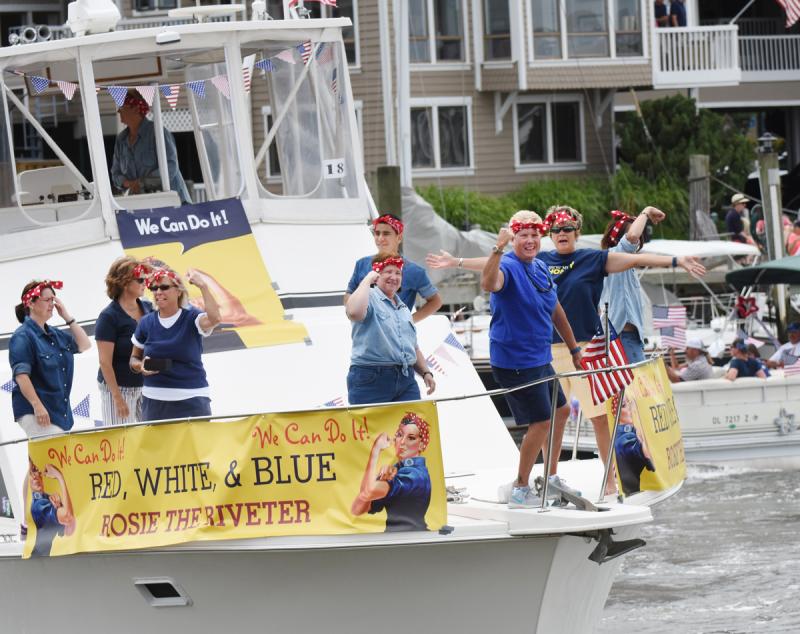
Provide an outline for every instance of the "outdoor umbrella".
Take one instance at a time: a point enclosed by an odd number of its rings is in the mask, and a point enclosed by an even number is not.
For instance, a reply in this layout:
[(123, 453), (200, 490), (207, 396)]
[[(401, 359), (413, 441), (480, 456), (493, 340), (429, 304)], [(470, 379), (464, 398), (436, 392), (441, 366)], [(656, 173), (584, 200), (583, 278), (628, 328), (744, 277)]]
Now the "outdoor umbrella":
[(726, 281), (737, 288), (760, 284), (800, 284), (800, 256), (790, 256), (753, 266), (733, 271), (726, 274)]

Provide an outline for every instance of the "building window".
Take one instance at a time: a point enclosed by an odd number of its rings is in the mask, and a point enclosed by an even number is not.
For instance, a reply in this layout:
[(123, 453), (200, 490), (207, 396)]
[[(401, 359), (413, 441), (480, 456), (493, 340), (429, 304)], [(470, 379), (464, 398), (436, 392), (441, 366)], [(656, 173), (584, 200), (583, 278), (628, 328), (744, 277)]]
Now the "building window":
[(409, 0), (409, 58), (412, 63), (460, 62), (466, 61), (465, 30), (463, 4), (463, 0)]
[(484, 0), (483, 6), (484, 10), (484, 60), (501, 60), (510, 59), (511, 55), (510, 19), (508, 0)]
[[(264, 172), (263, 177), (266, 182), (270, 182), (279, 181), (281, 176), (281, 168), (275, 139), (273, 139), (270, 145), (264, 161)], [(264, 135), (267, 135), (273, 124), (273, 119), (270, 106), (262, 106), (262, 112), (264, 127)]]
[(517, 167), (583, 163), (583, 146), (582, 106), (579, 98), (544, 98), (538, 97), (526, 98), (522, 97), (515, 105), (514, 116), (516, 144), (516, 163)]
[(462, 170), (472, 168), (471, 133), (471, 100), (462, 98), (454, 99), (442, 98), (426, 103), (413, 103), (411, 110), (411, 146), (412, 166), (416, 169), (426, 169), (445, 170), (449, 169)]
[(150, 11), (165, 11), (169, 9), (177, 8), (178, 4), (177, 0), (134, 0), (134, 10), (143, 12)]
[(641, 9), (640, 0), (614, 0), (615, 20), (615, 32), (616, 55), (620, 57), (641, 56), (643, 53)]
[(566, 15), (568, 50), (569, 58), (592, 57), (609, 57), (608, 21), (606, 11), (606, 0), (566, 0)]
[[(337, 6), (333, 7), (314, 2), (303, 6), (310, 12), (311, 18), (332, 18), (345, 17), (351, 19), (352, 25), (342, 29), (343, 42), (349, 66), (360, 66), (358, 38), (358, 0), (337, 0)], [(267, 0), (267, 10), (272, 19), (283, 19), (283, 0)]]
[(533, 28), (533, 40), (534, 58), (539, 59), (557, 59), (562, 57), (561, 40), (561, 25), (559, 7), (559, 0), (531, 0), (531, 9)]

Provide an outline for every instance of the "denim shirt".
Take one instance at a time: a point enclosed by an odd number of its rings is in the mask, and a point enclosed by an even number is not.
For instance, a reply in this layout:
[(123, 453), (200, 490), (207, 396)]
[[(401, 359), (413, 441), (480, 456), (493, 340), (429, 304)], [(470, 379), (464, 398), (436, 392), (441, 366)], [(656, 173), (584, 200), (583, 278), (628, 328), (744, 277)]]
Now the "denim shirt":
[[(74, 338), (70, 332), (47, 326), (45, 331), (30, 317), (26, 317), (25, 321), (13, 334), (9, 344), (9, 360), (14, 378), (22, 373), (28, 375), (38, 396), (49, 415), (52, 424), (64, 430), (70, 430), (74, 423), (69, 398), (73, 380), (74, 362), (73, 355), (79, 352)], [(15, 420), (19, 420), (22, 416), (33, 413), (33, 407), (21, 392), (16, 382), (12, 391), (12, 407)]]
[(351, 361), (352, 365), (392, 366), (396, 365), (413, 366), (416, 361), (416, 330), (408, 307), (395, 295), (396, 304), (391, 300), (376, 286), (370, 289), (368, 309), (364, 321), (352, 321), (352, 348)]
[[(131, 146), (128, 141), (128, 127), (118, 134), (115, 142), (111, 174), (112, 182), (119, 188), (123, 188), (123, 180), (130, 180), (141, 179), (149, 175), (158, 175), (158, 165), (157, 150), (154, 125), (152, 121), (144, 119), (139, 128), (136, 140)], [(190, 203), (191, 199), (179, 168), (174, 137), (166, 128), (164, 132), (165, 149), (170, 190), (176, 192), (183, 203)]]
[[(640, 338), (644, 338), (643, 311), (640, 283), (635, 269), (629, 269), (625, 271), (611, 274), (605, 279), (603, 292), (600, 301), (600, 309), (607, 301), (609, 305), (609, 320), (617, 332), (622, 332), (625, 325), (629, 323), (636, 327)], [(611, 248), (608, 252), (635, 253), (637, 246), (629, 241), (624, 235), (617, 245)]]

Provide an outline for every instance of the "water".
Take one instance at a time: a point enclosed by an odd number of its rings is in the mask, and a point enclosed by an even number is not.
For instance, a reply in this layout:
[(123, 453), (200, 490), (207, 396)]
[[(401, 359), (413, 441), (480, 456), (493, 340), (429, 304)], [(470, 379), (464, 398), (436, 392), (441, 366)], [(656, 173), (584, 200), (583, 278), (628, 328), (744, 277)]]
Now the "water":
[(606, 634), (679, 632), (683, 634), (719, 634), (800, 632), (800, 480), (796, 471), (757, 471), (690, 466), (686, 483), (680, 493), (653, 509), (655, 521), (643, 531), (647, 546), (627, 556), (612, 588), (598, 632)]

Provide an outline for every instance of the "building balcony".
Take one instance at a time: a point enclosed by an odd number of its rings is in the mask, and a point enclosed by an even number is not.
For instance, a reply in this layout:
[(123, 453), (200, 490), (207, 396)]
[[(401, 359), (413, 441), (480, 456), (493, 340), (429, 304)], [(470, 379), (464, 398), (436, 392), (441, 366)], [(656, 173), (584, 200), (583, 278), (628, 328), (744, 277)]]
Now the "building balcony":
[(736, 25), (711, 26), (653, 29), (653, 88), (682, 88), (733, 85), (739, 84), (743, 76), (739, 59), (739, 43), (738, 28)]
[(796, 81), (800, 78), (800, 35), (767, 35), (739, 37), (739, 54), (741, 65), (743, 82)]

